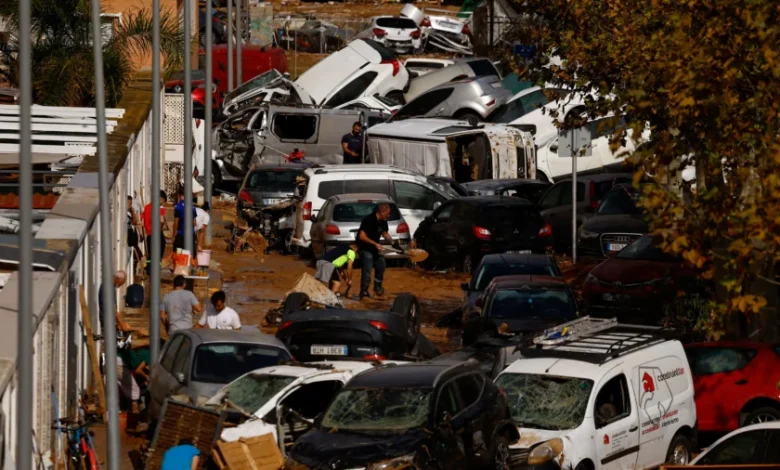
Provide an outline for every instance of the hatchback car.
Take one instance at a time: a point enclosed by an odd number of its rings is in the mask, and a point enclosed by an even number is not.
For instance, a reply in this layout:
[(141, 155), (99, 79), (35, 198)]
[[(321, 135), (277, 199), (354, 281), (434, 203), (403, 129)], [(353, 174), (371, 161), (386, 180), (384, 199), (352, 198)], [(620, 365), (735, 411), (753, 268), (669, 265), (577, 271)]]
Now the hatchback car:
[[(394, 201), (384, 194), (357, 193), (355, 194), (344, 194), (330, 197), (323, 206), (318, 215), (311, 217), (312, 223), (310, 233), (314, 255), (318, 258), (334, 247), (352, 243), (356, 240), (361, 223), (364, 218), (375, 213), (379, 205), (388, 204), (391, 209), (390, 217), (387, 221), (389, 232), (393, 239), (400, 242), (402, 248), (408, 247), (411, 240), (409, 228)], [(387, 252), (384, 257), (391, 259), (403, 256)], [(381, 243), (389, 246), (391, 244), (383, 239)]]
[(578, 252), (583, 256), (590, 256), (598, 258), (604, 258), (615, 255), (631, 243), (649, 231), (649, 226), (644, 218), (642, 209), (636, 205), (640, 194), (639, 190), (627, 184), (619, 184), (605, 195), (594, 215), (586, 220), (579, 228), (577, 234), (577, 242)]
[(238, 215), (248, 220), (244, 212), (249, 209), (275, 205), (294, 196), (296, 178), (303, 175), (306, 166), (298, 164), (285, 164), (269, 165), (256, 165), (248, 172), (241, 187), (237, 201), (237, 211)]
[(550, 186), (550, 183), (537, 180), (527, 179), (486, 179), (464, 183), (463, 186), (471, 195), (476, 195), (485, 196), (490, 195), (511, 196), (525, 199), (536, 205)]
[(275, 337), (261, 333), (225, 330), (197, 329), (177, 330), (168, 340), (161, 352), (160, 361), (151, 367), (149, 392), (151, 396), (150, 413), (154, 420), (158, 417), (166, 398), (175, 395), (186, 395), (196, 404), (201, 397), (209, 398), (215, 394), (224, 386), (249, 371), (278, 364), (291, 359), (291, 355), (285, 345)]
[(337, 394), (322, 417), (315, 421), (313, 429), (299, 439), (288, 454), (285, 469), (322, 468), (337, 470), (360, 468), (382, 469), (427, 468), (465, 469), (470, 468), (509, 468), (509, 445), (520, 437), (510, 420), (506, 399), (499, 389), (473, 364), (452, 365), (445, 363), (428, 362), (419, 364), (391, 365), (358, 374)]
[(422, 47), (421, 30), (413, 20), (409, 18), (396, 16), (381, 16), (374, 18), (371, 28), (373, 36), (372, 39), (376, 41), (397, 53), (411, 53), (421, 51)]
[(414, 236), (418, 246), (428, 251), (431, 265), (438, 264), (449, 265), (456, 263), (463, 271), (469, 274), (485, 255), (493, 253), (544, 253), (551, 234), (550, 226), (545, 224), (536, 207), (524, 200), (518, 198), (494, 196), (470, 196), (447, 201), (422, 222)]
[(690, 466), (724, 466), (719, 468), (737, 469), (742, 468), (758, 468), (762, 465), (766, 468), (775, 467), (780, 460), (780, 422), (772, 422), (748, 426), (735, 431), (721, 438), (691, 461)]
[(421, 94), (409, 102), (388, 120), (392, 121), (414, 117), (434, 117), (441, 116), (462, 119), (472, 118), (480, 121), (484, 120), (499, 107), (506, 103), (511, 96), (510, 92), (502, 86), (499, 76), (487, 76), (468, 78), (462, 80), (441, 85)]

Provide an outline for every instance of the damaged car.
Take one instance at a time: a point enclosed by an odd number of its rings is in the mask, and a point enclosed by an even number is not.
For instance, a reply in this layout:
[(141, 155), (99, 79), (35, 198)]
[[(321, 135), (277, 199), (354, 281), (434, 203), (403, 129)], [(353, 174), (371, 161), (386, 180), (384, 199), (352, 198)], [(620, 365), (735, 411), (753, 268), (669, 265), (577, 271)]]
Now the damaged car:
[(229, 116), (243, 109), (257, 106), (265, 102), (300, 104), (314, 104), (307, 92), (277, 70), (272, 69), (242, 84), (226, 95), (223, 101), (223, 114)]
[(411, 19), (421, 28), (422, 35), (426, 42), (426, 49), (439, 52), (444, 51), (468, 56), (473, 54), (470, 28), (467, 22), (455, 17), (447, 15), (448, 11), (439, 9), (431, 9), (427, 11), (441, 12), (443, 15), (427, 15), (413, 4), (406, 4), (400, 14)]
[(411, 19), (403, 16), (380, 16), (374, 18), (371, 26), (373, 37), (372, 39), (384, 45), (397, 53), (419, 53), (422, 49), (421, 31), (417, 24)]
[(348, 359), (381, 360), (391, 359), (403, 360), (429, 359), (439, 355), (438, 349), (420, 331), (421, 307), (417, 298), (411, 294), (398, 294), (389, 311), (369, 310), (351, 310), (344, 308), (313, 308), (307, 294), (295, 291), (285, 298), (280, 326), (277, 331), (277, 338), (283, 342), (297, 359), (303, 361)]
[(343, 470), (358, 468), (373, 469), (432, 469), (509, 468), (509, 446), (519, 438), (516, 428), (511, 421), (506, 400), (500, 390), (472, 364), (453, 365), (428, 362), (408, 365), (389, 365), (362, 373), (353, 378), (335, 397), (324, 414), (316, 420), (312, 430), (299, 438), (289, 453), (284, 469), (322, 469)]

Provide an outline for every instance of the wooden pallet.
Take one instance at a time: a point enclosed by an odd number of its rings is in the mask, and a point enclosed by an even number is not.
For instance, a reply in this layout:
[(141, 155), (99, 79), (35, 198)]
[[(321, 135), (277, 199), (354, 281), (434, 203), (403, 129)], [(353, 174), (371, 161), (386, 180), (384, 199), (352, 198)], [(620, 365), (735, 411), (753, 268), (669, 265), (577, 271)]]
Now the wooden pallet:
[(241, 439), (235, 442), (228, 442), (218, 441), (213, 452), (214, 459), (220, 470), (277, 470), (281, 468), (284, 462), (282, 455), (271, 433), (264, 435)]

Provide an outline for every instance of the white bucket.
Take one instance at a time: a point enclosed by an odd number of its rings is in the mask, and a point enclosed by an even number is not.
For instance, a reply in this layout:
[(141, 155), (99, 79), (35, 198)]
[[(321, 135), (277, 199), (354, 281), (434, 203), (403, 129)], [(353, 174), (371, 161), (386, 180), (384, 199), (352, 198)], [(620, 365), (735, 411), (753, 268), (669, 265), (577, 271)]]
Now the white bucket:
[(212, 250), (201, 250), (203, 251), (198, 251), (197, 256), (197, 260), (198, 266), (204, 267), (205, 266), (206, 267), (210, 265), (211, 251)]

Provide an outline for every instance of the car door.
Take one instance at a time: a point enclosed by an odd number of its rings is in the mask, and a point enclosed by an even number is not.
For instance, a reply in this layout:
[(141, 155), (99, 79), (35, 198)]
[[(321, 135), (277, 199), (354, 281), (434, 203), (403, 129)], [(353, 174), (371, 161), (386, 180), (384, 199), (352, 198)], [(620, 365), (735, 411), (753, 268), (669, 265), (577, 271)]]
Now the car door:
[(477, 374), (469, 374), (454, 379), (464, 408), (461, 413), (464, 414), (466, 426), (464, 433), (464, 443), (470, 468), (477, 468), (485, 463), (477, 457), (489, 455), (490, 444), (493, 428), (494, 418), (490, 413), (489, 407), (493, 404), (481, 399), (485, 383), (483, 378)]
[[(434, 439), (441, 444), (430, 448), (433, 458), (439, 463), (441, 468), (452, 469), (464, 469), (469, 468), (467, 464), (468, 459), (464, 441), (465, 423), (465, 417), (460, 413), (463, 407), (454, 381), (450, 381), (441, 387), (437, 397), (434, 416), (436, 431)], [(446, 414), (450, 419), (445, 419)]]
[(445, 197), (428, 187), (416, 182), (393, 180), (394, 198), (402, 215), (409, 226), (410, 233), (414, 234), (419, 224), (437, 208), (441, 204), (447, 201)]
[(193, 345), (191, 339), (187, 336), (183, 336), (181, 344), (179, 348), (172, 366), (171, 373), (175, 381), (174, 389), (172, 390), (172, 394), (183, 394), (188, 396), (197, 401), (198, 395), (190, 388), (191, 378), (191, 359), (193, 351)]
[(626, 376), (620, 368), (616, 368), (603, 379), (595, 396), (593, 412), (595, 429), (595, 436), (598, 464), (598, 468), (605, 470), (622, 470), (636, 466), (639, 450), (639, 417), (636, 402)]
[(432, 214), (430, 224), (426, 233), (424, 245), (426, 250), (437, 259), (448, 259), (452, 248), (451, 244), (452, 240), (448, 238), (447, 233), (450, 228), (452, 220), (452, 215), (456, 205), (454, 201), (450, 201), (441, 206)]
[(437, 116), (446, 115), (448, 108), (445, 101), (453, 94), (455, 88), (447, 87), (426, 92), (415, 98), (399, 110), (393, 116), (390, 121), (406, 118), (425, 116)]
[(176, 387), (178, 383), (172, 373), (173, 365), (184, 336), (183, 334), (174, 334), (168, 341), (162, 353), (160, 362), (153, 365), (150, 372), (150, 381), (151, 385), (150, 390), (151, 397), (154, 404), (155, 410), (159, 412), (165, 400)]

